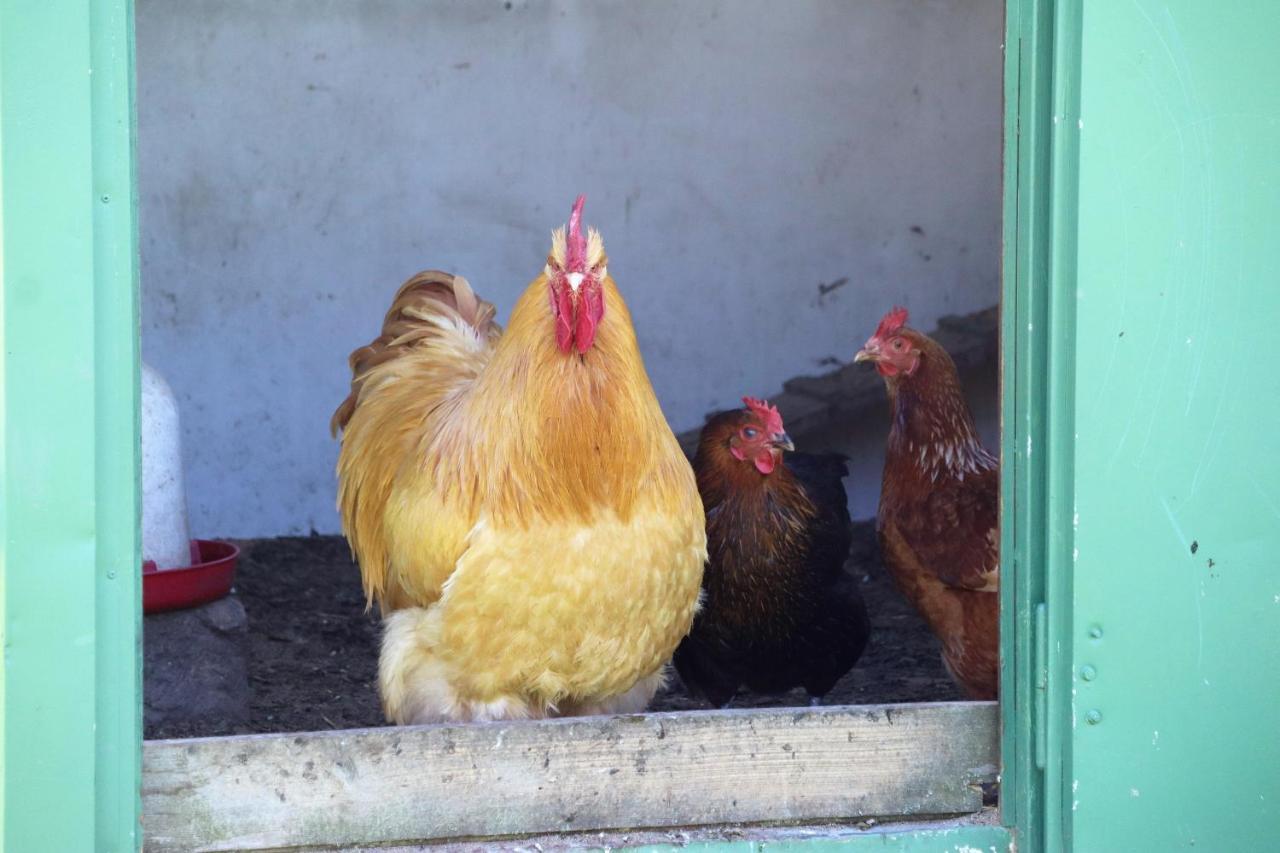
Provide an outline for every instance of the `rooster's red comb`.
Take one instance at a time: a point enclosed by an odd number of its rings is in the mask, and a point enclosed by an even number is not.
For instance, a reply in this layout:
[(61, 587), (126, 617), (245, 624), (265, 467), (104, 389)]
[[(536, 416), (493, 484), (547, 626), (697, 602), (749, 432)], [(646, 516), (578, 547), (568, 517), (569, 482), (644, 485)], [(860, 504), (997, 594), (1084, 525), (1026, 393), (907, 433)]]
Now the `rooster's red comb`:
[(567, 227), (565, 269), (569, 272), (585, 272), (587, 245), (587, 238), (582, 234), (581, 223), (582, 213), (585, 202), (585, 193), (578, 196), (573, 206)]
[(769, 405), (767, 401), (750, 397), (743, 397), (743, 402), (749, 410), (759, 417), (767, 433), (774, 435), (784, 432), (783, 422), (778, 409), (774, 406)]
[(908, 311), (905, 307), (896, 306), (883, 317), (877, 327), (873, 337), (878, 338), (884, 338), (896, 334), (904, 327), (908, 320)]

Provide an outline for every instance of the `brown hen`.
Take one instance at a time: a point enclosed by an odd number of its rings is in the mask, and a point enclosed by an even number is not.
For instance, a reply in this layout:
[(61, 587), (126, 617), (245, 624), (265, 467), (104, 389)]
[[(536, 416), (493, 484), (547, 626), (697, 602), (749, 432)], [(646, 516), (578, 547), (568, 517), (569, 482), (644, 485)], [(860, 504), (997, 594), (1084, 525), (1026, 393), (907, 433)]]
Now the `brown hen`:
[(944, 661), (951, 675), (972, 699), (994, 699), (999, 691), (999, 532), (998, 528), (999, 474), (997, 459), (982, 447), (952, 359), (938, 343), (907, 325), (907, 310), (896, 308), (885, 316), (854, 361), (872, 361), (886, 382), (892, 418), (886, 451), (877, 526), (883, 557), (898, 588), (919, 611), (942, 644)]

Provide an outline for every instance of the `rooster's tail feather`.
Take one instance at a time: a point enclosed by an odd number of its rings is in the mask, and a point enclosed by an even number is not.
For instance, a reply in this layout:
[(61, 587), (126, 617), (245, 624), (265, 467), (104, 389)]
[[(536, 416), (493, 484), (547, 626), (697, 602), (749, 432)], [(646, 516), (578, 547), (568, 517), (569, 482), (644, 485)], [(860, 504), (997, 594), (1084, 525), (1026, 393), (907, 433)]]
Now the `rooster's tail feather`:
[(381, 334), (372, 342), (353, 351), (348, 358), (352, 374), (351, 391), (331, 417), (330, 428), (334, 436), (346, 427), (361, 400), (385, 379), (394, 376), (394, 371), (387, 369), (406, 356), (421, 352), (421, 347), (444, 343), (447, 337), (465, 349), (486, 350), (501, 333), (501, 328), (495, 321), (496, 309), (492, 304), (477, 297), (465, 278), (434, 270), (419, 272), (402, 285), (385, 317)]
[(387, 507), (405, 458), (421, 449), (421, 442), (440, 426), (436, 414), (444, 403), (466, 392), (481, 374), (501, 333), (492, 304), (477, 298), (465, 278), (428, 270), (413, 277), (400, 287), (384, 321), (380, 337), (350, 354), (352, 377), (350, 393), (331, 418), (331, 430), (343, 434), (338, 466), (338, 502), (345, 534), (360, 564), (367, 600), (395, 606), (426, 601), (403, 601), (388, 552), (384, 526)]

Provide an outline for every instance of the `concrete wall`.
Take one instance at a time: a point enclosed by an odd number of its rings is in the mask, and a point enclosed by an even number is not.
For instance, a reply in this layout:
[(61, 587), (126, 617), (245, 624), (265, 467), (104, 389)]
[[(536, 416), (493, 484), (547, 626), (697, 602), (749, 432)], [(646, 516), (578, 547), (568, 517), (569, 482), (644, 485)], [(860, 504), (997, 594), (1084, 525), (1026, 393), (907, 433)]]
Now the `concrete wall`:
[[(998, 285), (1002, 2), (998, 0), (874, 0), (814, 2), (518, 2), (137, 0), (144, 357), (170, 380), (182, 406), (192, 533), (243, 536), (338, 530), (327, 419), (347, 388), (346, 354), (373, 336), (395, 287), (412, 272), (433, 266), (464, 273), (504, 315), (545, 259), (550, 230), (564, 221), (575, 193), (588, 193), (587, 220), (605, 234), (611, 268), (631, 307), (654, 385), (677, 430), (746, 393), (772, 394), (784, 379), (848, 359), (890, 304), (906, 303), (923, 329), (940, 315), (994, 304)], [(855, 510), (875, 505), (873, 484), (855, 490)]]

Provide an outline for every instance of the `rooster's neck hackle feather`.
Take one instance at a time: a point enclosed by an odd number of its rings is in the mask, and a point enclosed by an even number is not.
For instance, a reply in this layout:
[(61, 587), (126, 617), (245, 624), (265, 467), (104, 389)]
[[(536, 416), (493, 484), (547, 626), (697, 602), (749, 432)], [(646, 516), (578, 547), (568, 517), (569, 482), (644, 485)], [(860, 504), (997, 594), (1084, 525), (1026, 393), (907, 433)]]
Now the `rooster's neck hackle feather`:
[[(603, 288), (608, 311), (594, 346), (586, 353), (565, 355), (554, 345), (553, 318), (544, 297), (545, 279), (534, 280), (516, 305), (507, 332), (500, 337), (492, 305), (477, 299), (465, 280), (434, 272), (421, 274), (402, 287), (388, 313), (381, 337), (352, 353), (353, 391), (334, 414), (330, 427), (336, 432), (346, 427), (360, 401), (409, 372), (427, 367), (412, 357), (415, 346), (429, 338), (440, 347), (440, 326), (451, 326), (492, 353), (484, 353), (485, 371), (464, 377), (484, 390), (458, 400), (442, 399), (447, 416), (438, 434), (422, 433), (439, 444), (421, 448), (421, 455), (436, 460), (433, 474), (451, 495), (471, 507), (484, 502), (490, 515), (525, 522), (534, 517), (588, 517), (610, 508), (624, 518), (630, 514), (637, 487), (646, 476), (658, 476), (660, 485), (680, 475), (663, 440), (670, 432), (652, 393), (626, 308), (610, 278)], [(456, 310), (457, 317), (442, 316), (440, 305)]]
[(608, 510), (628, 518), (638, 492), (653, 495), (651, 488), (640, 489), (652, 477), (659, 493), (680, 494), (680, 455), (671, 453), (674, 440), (659, 407), (645, 371), (627, 310), (611, 278), (604, 281), (605, 314), (593, 346), (586, 352), (565, 354), (556, 346), (553, 334), (554, 320), (544, 294), (547, 282), (541, 277), (528, 288), (515, 307), (507, 329), (463, 414), (449, 422), (445, 440), (454, 443), (456, 452), (440, 458), (458, 460), (446, 473), (470, 501), (482, 497), (491, 516), (524, 524), (534, 518), (590, 518)]

